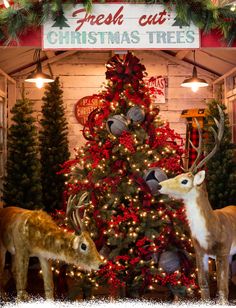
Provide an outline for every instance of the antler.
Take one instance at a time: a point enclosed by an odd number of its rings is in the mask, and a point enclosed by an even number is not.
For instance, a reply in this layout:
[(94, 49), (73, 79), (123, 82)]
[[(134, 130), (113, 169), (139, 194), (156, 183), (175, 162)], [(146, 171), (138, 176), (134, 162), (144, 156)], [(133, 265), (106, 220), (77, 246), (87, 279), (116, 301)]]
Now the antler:
[(191, 172), (195, 172), (199, 169), (208, 161), (212, 158), (217, 151), (218, 149), (224, 133), (224, 114), (222, 110), (219, 105), (217, 105), (219, 112), (220, 117), (220, 121), (219, 121), (215, 118), (213, 118), (217, 127), (218, 131), (218, 134), (216, 131), (213, 127), (209, 127), (213, 133), (215, 141), (215, 144), (212, 150), (208, 153), (206, 157), (199, 162), (202, 152), (202, 139), (203, 141), (202, 135), (202, 131), (198, 122), (196, 118), (195, 119), (197, 125), (199, 136), (199, 142), (198, 147), (195, 147), (191, 141), (190, 139), (189, 141), (191, 145), (197, 152), (197, 156), (193, 164), (189, 170)]
[[(67, 204), (66, 214), (69, 221), (76, 232), (78, 233), (79, 229), (83, 232), (84, 230), (85, 232), (85, 227), (83, 222), (83, 218), (81, 219), (79, 211), (83, 204), (88, 204), (88, 202), (84, 203), (89, 194), (88, 192), (84, 192), (80, 197), (77, 205), (74, 204), (76, 196), (75, 194), (74, 196), (70, 195)], [(84, 215), (85, 217), (85, 213), (84, 211)], [(79, 226), (80, 228), (77, 227)]]
[(203, 140), (201, 128), (199, 123), (197, 119), (195, 117), (194, 119), (196, 123), (199, 134), (199, 140), (198, 147), (195, 147), (195, 146), (189, 138), (189, 142), (194, 150), (197, 152), (197, 156), (194, 162), (190, 168), (189, 171), (191, 172), (195, 169), (200, 158), (202, 153), (202, 142)]

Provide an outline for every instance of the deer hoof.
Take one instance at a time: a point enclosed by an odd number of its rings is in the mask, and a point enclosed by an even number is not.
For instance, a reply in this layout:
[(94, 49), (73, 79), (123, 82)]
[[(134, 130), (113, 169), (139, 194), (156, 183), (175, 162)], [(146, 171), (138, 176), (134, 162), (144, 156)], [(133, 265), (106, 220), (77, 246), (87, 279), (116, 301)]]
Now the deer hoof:
[(19, 291), (17, 295), (17, 300), (16, 298), (17, 302), (25, 301), (28, 301), (29, 300), (29, 296), (27, 292), (25, 291)]
[(7, 295), (5, 291), (0, 291), (0, 305), (2, 301), (3, 302), (6, 302), (8, 299)]
[(228, 299), (219, 297), (217, 300), (217, 304), (222, 305), (228, 305), (229, 304)]

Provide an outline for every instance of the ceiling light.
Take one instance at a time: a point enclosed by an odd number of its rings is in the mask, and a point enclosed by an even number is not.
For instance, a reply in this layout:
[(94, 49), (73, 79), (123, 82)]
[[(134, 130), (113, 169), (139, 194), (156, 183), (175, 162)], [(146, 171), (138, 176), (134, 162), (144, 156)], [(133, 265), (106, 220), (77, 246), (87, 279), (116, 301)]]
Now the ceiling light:
[(30, 82), (35, 83), (37, 88), (41, 88), (45, 85), (43, 84), (46, 83), (54, 82), (54, 80), (51, 76), (46, 74), (42, 72), (42, 67), (40, 57), (40, 49), (36, 50), (34, 56), (34, 60), (37, 62), (35, 71), (29, 74), (25, 80), (25, 82)]
[(232, 12), (236, 11), (236, 3), (232, 4), (230, 9)]
[(236, 1), (234, 0), (217, 0), (216, 3), (217, 6), (220, 7), (229, 7), (230, 5), (230, 10), (233, 11), (235, 11), (236, 9)]
[(2, 1), (5, 7), (5, 8), (9, 8), (10, 6), (10, 4), (8, 0), (4, 0)]
[(195, 56), (195, 50), (193, 51), (194, 57), (194, 65), (193, 69), (192, 76), (191, 78), (185, 79), (181, 85), (183, 87), (191, 88), (193, 92), (195, 92), (201, 87), (207, 87), (208, 85), (208, 83), (203, 79), (198, 77), (197, 74), (197, 69), (195, 63), (196, 65)]

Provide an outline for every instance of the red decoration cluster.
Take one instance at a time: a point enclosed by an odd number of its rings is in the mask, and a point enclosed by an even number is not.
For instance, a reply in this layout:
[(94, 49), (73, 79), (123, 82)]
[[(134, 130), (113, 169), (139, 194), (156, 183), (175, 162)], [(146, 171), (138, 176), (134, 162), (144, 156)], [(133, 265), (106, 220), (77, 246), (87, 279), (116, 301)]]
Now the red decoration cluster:
[(191, 287), (192, 289), (196, 289), (197, 287), (197, 286), (194, 279), (187, 277), (185, 274), (178, 271), (175, 272), (170, 274), (164, 274), (156, 275), (155, 279), (162, 285), (165, 286), (169, 284), (173, 286), (185, 285), (187, 288)]
[(124, 145), (124, 147), (128, 149), (130, 153), (135, 153), (136, 151), (134, 144), (133, 136), (132, 136), (130, 132), (125, 131), (124, 130), (119, 138), (119, 140), (120, 144)]
[(138, 213), (137, 209), (135, 209), (131, 203), (129, 208), (128, 208), (123, 205), (120, 205), (119, 207), (122, 211), (122, 215), (114, 216), (112, 216), (110, 223), (109, 221), (109, 226), (111, 227), (119, 225), (119, 224), (130, 220), (132, 222), (138, 223), (139, 221)]
[(119, 55), (112, 57), (108, 62), (106, 66), (107, 70), (106, 75), (106, 79), (111, 80), (115, 85), (116, 91), (122, 91), (126, 84), (132, 84), (133, 90), (138, 91), (140, 84), (140, 80), (145, 76), (144, 71), (145, 73), (145, 66), (141, 64), (139, 58), (135, 57), (130, 53), (128, 53), (122, 60)]

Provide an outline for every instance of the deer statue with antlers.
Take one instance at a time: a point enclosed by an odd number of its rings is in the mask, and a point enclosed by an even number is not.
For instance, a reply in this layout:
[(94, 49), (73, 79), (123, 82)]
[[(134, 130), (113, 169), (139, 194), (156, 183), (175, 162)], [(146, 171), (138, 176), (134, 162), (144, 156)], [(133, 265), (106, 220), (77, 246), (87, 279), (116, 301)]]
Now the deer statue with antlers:
[(45, 293), (46, 299), (53, 299), (53, 279), (50, 265), (48, 259), (54, 259), (61, 260), (67, 263), (76, 265), (86, 270), (97, 270), (102, 263), (102, 258), (99, 254), (94, 243), (89, 234), (85, 229), (83, 221), (80, 217), (79, 211), (88, 195), (86, 192), (80, 198), (77, 205), (75, 205), (75, 197), (70, 197), (67, 206), (67, 216), (69, 221), (77, 233), (81, 228), (81, 235), (66, 232), (58, 227), (49, 215), (42, 211), (33, 211), (15, 207), (0, 208), (0, 294), (2, 298), (4, 297), (3, 284), (3, 280), (5, 259), (5, 255), (8, 250), (12, 256), (12, 271), (16, 280), (17, 300), (26, 300), (28, 297), (26, 290), (28, 266), (30, 257), (35, 256), (39, 258), (43, 276)]
[(208, 199), (208, 195), (205, 182), (205, 170), (197, 171), (198, 169), (202, 168), (207, 161), (212, 158), (218, 149), (224, 132), (224, 113), (218, 105), (220, 117), (219, 121), (214, 119), (217, 126), (218, 132), (211, 128), (215, 139), (215, 144), (211, 152), (201, 160), (203, 143), (202, 132), (196, 119), (199, 133), (199, 143), (197, 148), (190, 142), (197, 152), (197, 157), (191, 168), (187, 172), (170, 179), (160, 182), (159, 192), (168, 195), (174, 199), (183, 200), (185, 206), (187, 218), (195, 251), (198, 271), (198, 281), (201, 293), (201, 298), (208, 301), (210, 297), (208, 282), (208, 257), (216, 259), (218, 299), (221, 304), (227, 303), (228, 299), (228, 287), (229, 265), (230, 259), (236, 252), (236, 206), (231, 205), (221, 209), (213, 210)]

